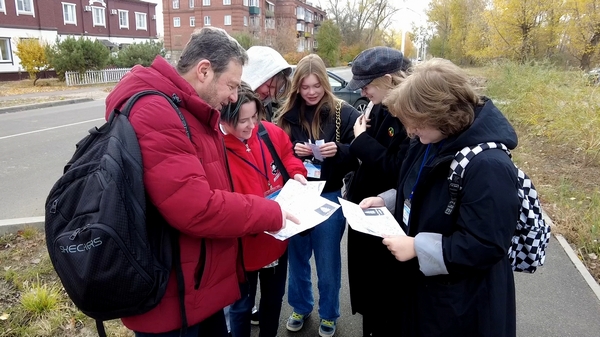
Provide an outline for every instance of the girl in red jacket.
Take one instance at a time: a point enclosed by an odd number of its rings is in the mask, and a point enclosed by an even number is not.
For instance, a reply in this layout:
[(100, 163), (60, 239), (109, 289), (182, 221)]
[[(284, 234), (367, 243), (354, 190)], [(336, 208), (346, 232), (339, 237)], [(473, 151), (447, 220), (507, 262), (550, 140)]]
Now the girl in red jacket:
[[(282, 188), (285, 182), (283, 177), (263, 139), (259, 136), (257, 126), (264, 113), (264, 107), (258, 96), (246, 83), (242, 83), (238, 91), (238, 100), (221, 109), (221, 129), (224, 135), (234, 192), (269, 197)], [(277, 333), (287, 274), (287, 241), (281, 241), (265, 233), (242, 237), (244, 264), (247, 282), (240, 285), (241, 299), (230, 306), (230, 324), (233, 337), (250, 337), (250, 319), (259, 277), (261, 286), (260, 313), (260, 337), (275, 337)], [(290, 177), (305, 184), (306, 169), (300, 159), (294, 156), (292, 143), (286, 133), (272, 123), (262, 121), (277, 153)]]

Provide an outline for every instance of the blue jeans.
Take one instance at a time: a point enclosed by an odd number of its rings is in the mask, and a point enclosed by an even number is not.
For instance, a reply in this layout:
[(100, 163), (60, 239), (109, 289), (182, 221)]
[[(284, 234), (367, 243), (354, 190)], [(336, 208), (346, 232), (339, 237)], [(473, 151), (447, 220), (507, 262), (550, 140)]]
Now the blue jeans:
[(241, 299), (232, 304), (230, 308), (230, 320), (231, 332), (233, 337), (250, 337), (251, 333), (251, 326), (250, 321), (252, 309), (255, 303), (255, 297), (257, 290), (258, 279), (260, 278), (259, 327), (259, 337), (276, 337), (280, 322), (280, 314), (282, 305), (282, 301), (285, 291), (285, 285), (287, 274), (288, 255), (287, 251), (279, 258), (278, 265), (274, 267), (261, 269), (257, 271), (246, 272), (247, 283), (240, 283)]
[(208, 337), (227, 337), (228, 335), (225, 317), (222, 309), (218, 312), (199, 323), (188, 327), (186, 332), (184, 335), (180, 335), (180, 329), (163, 333), (149, 333), (135, 332), (135, 337)]
[[(318, 278), (319, 304), (318, 310), (320, 318), (335, 321), (340, 316), (339, 305), (339, 295), (341, 287), (341, 260), (340, 245), (346, 223), (340, 208), (324, 222), (316, 226), (306, 236), (296, 235), (289, 239), (289, 266), (288, 301), (296, 313), (305, 315), (313, 312), (314, 298), (312, 290), (310, 259), (314, 250), (316, 269)], [(341, 195), (339, 191), (324, 193), (321, 196), (338, 204), (337, 198)]]

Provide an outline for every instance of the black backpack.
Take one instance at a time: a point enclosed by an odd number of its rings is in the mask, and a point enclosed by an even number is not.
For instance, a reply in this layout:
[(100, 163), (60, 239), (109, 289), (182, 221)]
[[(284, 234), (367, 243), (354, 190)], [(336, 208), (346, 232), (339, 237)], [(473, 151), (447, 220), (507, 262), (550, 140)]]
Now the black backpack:
[(178, 232), (168, 225), (153, 205), (147, 201), (143, 181), (143, 170), (141, 153), (136, 134), (128, 119), (131, 108), (139, 98), (148, 95), (163, 95), (178, 113), (189, 138), (190, 134), (184, 117), (171, 98), (157, 91), (143, 91), (130, 98), (121, 111), (115, 109), (103, 126), (89, 130), (90, 134), (77, 143), (74, 155), (64, 168), (64, 174), (53, 186), (46, 201), (45, 224), (46, 243), (51, 261), (67, 293), (76, 306), (86, 315), (95, 319), (100, 337), (106, 335), (102, 321), (142, 314), (157, 306), (165, 292), (172, 267), (176, 269), (184, 331), (187, 327), (184, 303), (184, 287), (179, 255)]

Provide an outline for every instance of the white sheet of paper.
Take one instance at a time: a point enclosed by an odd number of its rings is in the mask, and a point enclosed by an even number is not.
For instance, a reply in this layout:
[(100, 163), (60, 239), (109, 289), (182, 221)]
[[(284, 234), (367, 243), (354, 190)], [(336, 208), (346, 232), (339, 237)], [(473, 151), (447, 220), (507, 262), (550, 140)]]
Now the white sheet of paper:
[(372, 101), (371, 100), (365, 109), (364, 113), (365, 119), (369, 119), (371, 111), (374, 105)]
[(324, 140), (316, 140), (314, 145), (310, 140), (307, 142), (305, 142), (305, 145), (311, 148), (313, 155), (314, 158), (320, 161), (321, 161), (325, 160), (320, 151), (319, 146), (324, 144)]
[(359, 205), (343, 199), (337, 198), (342, 208), (342, 211), (347, 220), (348, 224), (355, 230), (364, 233), (380, 237), (384, 237), (386, 235), (406, 235), (394, 217), (386, 207), (375, 207), (362, 210)]
[(329, 217), (341, 206), (320, 196), (322, 190), (325, 182), (310, 182), (306, 185), (302, 185), (300, 182), (290, 179), (284, 186), (280, 192), (274, 200), (280, 204), (281, 208), (290, 213), (300, 220), (300, 225), (296, 224), (288, 220), (286, 223), (286, 227), (276, 234), (265, 232), (280, 240), (285, 240), (299, 233), (316, 226), (329, 218)]

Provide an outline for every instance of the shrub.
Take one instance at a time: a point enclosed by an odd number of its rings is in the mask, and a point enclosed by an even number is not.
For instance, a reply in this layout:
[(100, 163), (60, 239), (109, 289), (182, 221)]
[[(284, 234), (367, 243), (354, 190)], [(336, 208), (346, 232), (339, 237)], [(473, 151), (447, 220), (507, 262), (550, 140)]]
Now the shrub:
[(111, 61), (110, 63), (118, 67), (126, 68), (130, 68), (138, 64), (145, 66), (150, 66), (157, 55), (165, 56), (165, 51), (162, 42), (148, 41), (149, 42), (135, 43), (125, 47), (116, 54), (116, 57), (111, 57)]
[(76, 71), (83, 73), (88, 70), (93, 70), (104, 69), (109, 61), (110, 51), (100, 41), (96, 40), (93, 41), (86, 38), (75, 38), (71, 36), (62, 41), (57, 40), (55, 45), (46, 47), (46, 54), (51, 67), (56, 71), (59, 80), (65, 81), (64, 73), (68, 71)]

